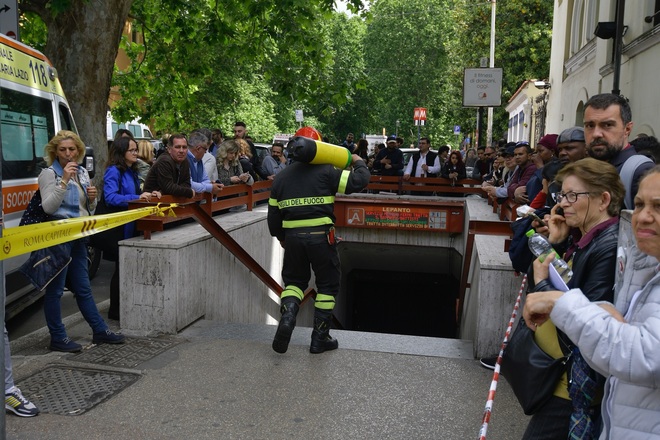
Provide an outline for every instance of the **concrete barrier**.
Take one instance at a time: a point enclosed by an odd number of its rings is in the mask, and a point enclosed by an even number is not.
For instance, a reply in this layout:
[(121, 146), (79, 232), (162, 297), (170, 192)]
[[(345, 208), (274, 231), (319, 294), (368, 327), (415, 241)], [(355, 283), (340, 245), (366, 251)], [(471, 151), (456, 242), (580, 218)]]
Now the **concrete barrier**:
[[(201, 317), (227, 323), (246, 323), (275, 324), (279, 316), (279, 298), (199, 225), (194, 223), (154, 234), (150, 241), (138, 238), (122, 241), (120, 247), (121, 327), (126, 334), (143, 335), (158, 333), (174, 334)], [(277, 280), (281, 282), (281, 264), (283, 251), (276, 239), (271, 238), (267, 228), (265, 207), (260, 207), (251, 212), (229, 213), (214, 219), (258, 262)], [(308, 312), (301, 313), (301, 325), (308, 325), (311, 320)]]
[[(120, 247), (121, 328), (128, 335), (174, 334), (201, 318), (227, 323), (276, 324), (279, 317), (279, 298), (199, 225), (193, 223), (153, 234), (151, 241), (138, 238), (122, 241)], [(464, 312), (459, 338), (474, 340), (475, 357), (490, 355), (498, 350), (520, 281), (514, 274), (504, 248), (504, 237), (476, 236), (473, 262), (470, 272), (470, 288), (465, 297)], [(268, 232), (265, 205), (250, 212), (224, 214), (214, 219), (276, 280), (281, 281), (282, 247)], [(348, 242), (419, 247), (445, 248), (449, 265), (445, 269), (455, 277), (460, 277), (460, 256), (464, 255), (465, 235), (420, 233), (405, 231), (342, 228), (339, 232)], [(469, 218), (485, 220), (495, 216), (483, 198), (467, 198), (466, 226)], [(302, 326), (311, 326), (313, 321), (313, 302), (308, 302), (301, 311), (297, 323)], [(347, 312), (340, 296), (337, 311), (340, 315)]]

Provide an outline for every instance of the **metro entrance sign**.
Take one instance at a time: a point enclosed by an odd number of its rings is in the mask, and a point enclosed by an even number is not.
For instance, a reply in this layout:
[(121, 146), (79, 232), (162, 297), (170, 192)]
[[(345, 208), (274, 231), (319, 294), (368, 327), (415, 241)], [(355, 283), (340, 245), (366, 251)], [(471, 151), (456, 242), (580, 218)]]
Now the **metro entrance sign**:
[(497, 107), (501, 106), (502, 74), (502, 68), (476, 68), (472, 69), (465, 69), (464, 73), (463, 94), (463, 107)]
[(427, 118), (427, 109), (425, 108), (415, 108), (414, 111), (414, 125), (419, 125), (424, 126)]

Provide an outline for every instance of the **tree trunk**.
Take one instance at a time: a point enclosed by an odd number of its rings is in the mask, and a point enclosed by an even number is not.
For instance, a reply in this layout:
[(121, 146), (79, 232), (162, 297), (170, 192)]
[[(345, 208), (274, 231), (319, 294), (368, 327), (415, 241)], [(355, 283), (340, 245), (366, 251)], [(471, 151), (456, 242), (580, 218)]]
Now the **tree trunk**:
[(55, 66), (72, 111), (80, 135), (84, 143), (94, 148), (97, 168), (96, 183), (101, 183), (103, 170), (108, 156), (106, 136), (106, 115), (108, 108), (107, 104), (113, 71), (120, 40), (131, 5), (134, 0), (73, 0), (67, 10), (54, 16), (43, 0), (22, 2), (22, 9), (37, 12), (47, 26), (48, 34), (45, 54)]

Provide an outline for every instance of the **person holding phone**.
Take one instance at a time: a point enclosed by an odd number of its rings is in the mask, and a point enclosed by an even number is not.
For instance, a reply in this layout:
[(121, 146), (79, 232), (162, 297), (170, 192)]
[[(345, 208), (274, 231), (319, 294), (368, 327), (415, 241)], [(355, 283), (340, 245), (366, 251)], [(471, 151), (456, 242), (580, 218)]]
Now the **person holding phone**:
[[(42, 206), (45, 213), (57, 218), (65, 219), (92, 215), (97, 205), (97, 189), (92, 185), (87, 170), (79, 164), (85, 156), (85, 146), (77, 133), (61, 129), (49, 142), (45, 147), (46, 161), (50, 164), (49, 168), (42, 171), (38, 179), (39, 188), (42, 196)], [(115, 344), (124, 342), (125, 337), (111, 331), (99, 312), (93, 297), (89, 280), (86, 239), (82, 238), (69, 242), (71, 262), (47, 285), (44, 300), (44, 314), (51, 338), (49, 348), (54, 351), (77, 352), (82, 350), (82, 346), (68, 337), (62, 319), (60, 301), (68, 278), (69, 288), (74, 294), (79, 310), (93, 331), (93, 344), (108, 343)]]
[(251, 175), (243, 170), (239, 160), (239, 146), (235, 140), (229, 140), (222, 143), (219, 148), (217, 157), (218, 179), (225, 186), (243, 183), (251, 185), (255, 182)]
[[(561, 186), (561, 190), (555, 196), (557, 203), (547, 221), (549, 234), (548, 240), (573, 269), (573, 275), (568, 284), (568, 288), (579, 288), (590, 301), (612, 301), (617, 250), (619, 211), (624, 195), (624, 186), (615, 168), (609, 164), (590, 157), (565, 166), (557, 173), (556, 180)], [(523, 439), (536, 439), (597, 438), (600, 425), (600, 397), (605, 379), (587, 365), (576, 346), (581, 341), (571, 340), (557, 330), (552, 321), (546, 321), (535, 328), (534, 340), (543, 351), (556, 359), (568, 354), (561, 347), (571, 347), (572, 359), (568, 374), (564, 374), (557, 384), (553, 396), (531, 419)], [(557, 289), (550, 283), (548, 265), (536, 259), (533, 264), (533, 272), (530, 277), (533, 282), (526, 300), (533, 298), (537, 293)]]

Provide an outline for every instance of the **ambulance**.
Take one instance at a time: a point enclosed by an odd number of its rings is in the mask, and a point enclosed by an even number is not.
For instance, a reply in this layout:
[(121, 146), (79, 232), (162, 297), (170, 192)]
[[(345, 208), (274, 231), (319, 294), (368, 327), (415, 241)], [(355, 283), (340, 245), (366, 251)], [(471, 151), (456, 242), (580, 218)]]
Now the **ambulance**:
[[(2, 167), (2, 191), (3, 229), (18, 226), (20, 219), (32, 196), (38, 188), (37, 178), (41, 170), (47, 166), (44, 157), (44, 148), (48, 142), (61, 129), (78, 132), (70, 109), (57, 76), (57, 71), (42, 53), (0, 33), (0, 133), (2, 144), (2, 154), (0, 159)], [(41, 296), (44, 292), (37, 292), (17, 270), (27, 258), (27, 254), (3, 261), (6, 284), (6, 320)], [(93, 150), (87, 146), (87, 154), (83, 163), (92, 177), (94, 172)]]

